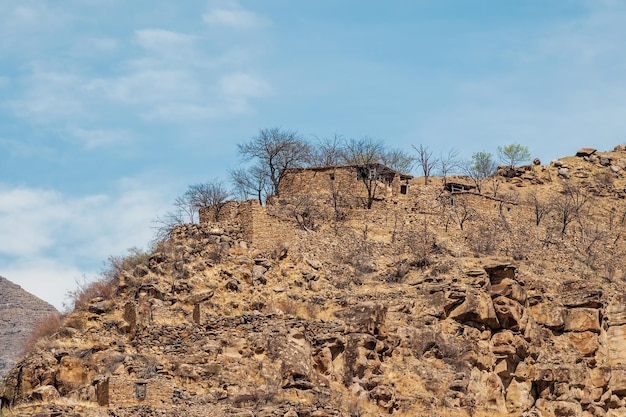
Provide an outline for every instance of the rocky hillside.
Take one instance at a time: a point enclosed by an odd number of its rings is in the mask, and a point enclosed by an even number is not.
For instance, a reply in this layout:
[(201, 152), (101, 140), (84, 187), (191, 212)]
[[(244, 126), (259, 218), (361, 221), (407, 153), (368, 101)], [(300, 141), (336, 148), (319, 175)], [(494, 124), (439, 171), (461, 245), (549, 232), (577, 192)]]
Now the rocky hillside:
[(27, 339), (32, 332), (36, 323), (57, 312), (55, 308), (49, 304), (24, 290), (19, 286), (0, 276), (0, 381), (9, 369), (17, 360)]
[(626, 298), (624, 294), (626, 210), (626, 152), (620, 147), (604, 153), (587, 150), (544, 166), (538, 164), (518, 169), (502, 169), (499, 176), (484, 180), (479, 193), (466, 178), (434, 178), (426, 185), (423, 178), (412, 179), (408, 194), (376, 201), (371, 210), (344, 207), (340, 217), (323, 202), (304, 207), (284, 196), (266, 209), (266, 228), (275, 225), (276, 233), (256, 242), (247, 241), (242, 226), (220, 221), (180, 227), (147, 258), (121, 267), (100, 294), (77, 306), (53, 335), (44, 339), (10, 371), (0, 394), (8, 415), (137, 416), (419, 416), (626, 416)]

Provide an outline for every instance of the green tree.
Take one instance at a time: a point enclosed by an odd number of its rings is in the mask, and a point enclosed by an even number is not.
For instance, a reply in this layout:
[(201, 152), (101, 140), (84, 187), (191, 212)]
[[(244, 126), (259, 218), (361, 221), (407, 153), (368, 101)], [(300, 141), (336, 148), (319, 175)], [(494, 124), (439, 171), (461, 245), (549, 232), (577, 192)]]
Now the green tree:
[(500, 161), (511, 168), (513, 168), (517, 165), (522, 162), (528, 161), (532, 158), (528, 148), (516, 143), (504, 146), (498, 146), (497, 150)]
[(497, 169), (497, 164), (492, 154), (484, 151), (480, 151), (473, 154), (470, 160), (466, 162), (464, 169), (465, 173), (473, 180), (479, 193), (482, 193), (482, 185), (485, 179), (494, 175)]

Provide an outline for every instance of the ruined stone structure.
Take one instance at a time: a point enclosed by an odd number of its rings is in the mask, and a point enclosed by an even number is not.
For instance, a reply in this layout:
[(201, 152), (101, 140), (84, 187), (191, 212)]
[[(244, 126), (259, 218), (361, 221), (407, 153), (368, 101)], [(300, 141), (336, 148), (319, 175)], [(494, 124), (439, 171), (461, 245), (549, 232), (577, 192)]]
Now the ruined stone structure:
[(300, 168), (287, 169), (279, 187), (279, 195), (294, 197), (305, 195), (320, 198), (332, 199), (333, 197), (342, 196), (354, 206), (367, 197), (367, 190), (363, 181), (363, 177), (373, 176), (377, 178), (376, 195), (379, 200), (409, 193), (409, 180), (413, 178), (410, 174), (403, 174), (381, 164), (374, 164), (367, 166), (353, 165)]
[(131, 378), (127, 376), (115, 375), (109, 377), (97, 386), (97, 397), (99, 406), (126, 407), (140, 405), (148, 405), (156, 407), (170, 407), (173, 403), (173, 385), (171, 379), (160, 377), (145, 379), (141, 379)]

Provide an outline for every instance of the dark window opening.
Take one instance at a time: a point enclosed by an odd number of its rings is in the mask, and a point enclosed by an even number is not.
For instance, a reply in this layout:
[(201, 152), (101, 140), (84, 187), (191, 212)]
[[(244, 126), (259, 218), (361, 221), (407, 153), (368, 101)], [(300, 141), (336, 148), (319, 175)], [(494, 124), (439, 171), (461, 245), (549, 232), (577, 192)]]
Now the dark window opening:
[(146, 392), (147, 384), (144, 382), (138, 382), (136, 383), (135, 384), (135, 393), (138, 400), (145, 400), (146, 396)]
[(400, 187), (400, 193), (403, 194), (407, 194), (408, 190), (408, 185), (404, 184), (403, 183)]
[(330, 173), (329, 176), (330, 180), (335, 180), (335, 175), (334, 173)]

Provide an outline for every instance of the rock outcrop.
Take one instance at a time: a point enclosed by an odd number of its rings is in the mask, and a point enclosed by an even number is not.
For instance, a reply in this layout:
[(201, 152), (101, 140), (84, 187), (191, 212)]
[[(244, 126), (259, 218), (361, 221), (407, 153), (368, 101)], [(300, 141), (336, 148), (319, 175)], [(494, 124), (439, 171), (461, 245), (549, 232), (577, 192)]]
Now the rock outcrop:
[(29, 293), (7, 279), (0, 276), (0, 381), (18, 359), (24, 344), (33, 330), (36, 323), (50, 315), (57, 313), (56, 309), (48, 303)]
[[(147, 259), (116, 274), (110, 297), (96, 297), (69, 314), (54, 335), (44, 339), (8, 373), (0, 394), (4, 405), (12, 405), (15, 415), (138, 416), (380, 416), (626, 416), (626, 304), (623, 262), (626, 246), (622, 241), (625, 180), (613, 176), (599, 158), (617, 159), (617, 155), (590, 154), (599, 160), (585, 160), (586, 154), (553, 162), (549, 167), (533, 166), (519, 175), (494, 177), (492, 194), (463, 190), (443, 192), (441, 184), (409, 184), (411, 194), (375, 204), (372, 210), (350, 209), (342, 219), (316, 219), (317, 229), (300, 227), (292, 202), (251, 210), (254, 228), (247, 230), (244, 217), (227, 224), (216, 221), (180, 226)], [(577, 173), (566, 179), (558, 171), (567, 166)], [(309, 207), (308, 215), (323, 213)]]

